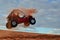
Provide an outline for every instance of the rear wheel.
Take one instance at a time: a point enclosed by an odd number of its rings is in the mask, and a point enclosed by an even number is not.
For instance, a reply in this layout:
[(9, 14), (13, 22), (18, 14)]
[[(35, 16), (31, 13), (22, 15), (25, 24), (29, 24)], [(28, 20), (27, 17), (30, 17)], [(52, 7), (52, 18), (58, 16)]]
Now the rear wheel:
[(11, 21), (9, 21), (6, 23), (6, 27), (9, 29), (11, 29), (12, 28), (11, 23)]
[(25, 26), (29, 26), (30, 25), (29, 21), (28, 23), (24, 23)]

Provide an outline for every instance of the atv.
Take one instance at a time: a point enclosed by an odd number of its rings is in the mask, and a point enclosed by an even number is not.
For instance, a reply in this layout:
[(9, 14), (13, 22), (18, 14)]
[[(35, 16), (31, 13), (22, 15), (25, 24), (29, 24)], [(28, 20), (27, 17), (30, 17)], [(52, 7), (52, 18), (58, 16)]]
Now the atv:
[(30, 24), (33, 25), (37, 22), (36, 21), (34, 17), (30, 15), (28, 16), (25, 15), (23, 11), (19, 10), (19, 13), (17, 10), (13, 10), (7, 18), (7, 21), (6, 26), (8, 29), (13, 28), (18, 26), (16, 25), (23, 23), (25, 25), (23, 26), (27, 26), (26, 27), (30, 25)]

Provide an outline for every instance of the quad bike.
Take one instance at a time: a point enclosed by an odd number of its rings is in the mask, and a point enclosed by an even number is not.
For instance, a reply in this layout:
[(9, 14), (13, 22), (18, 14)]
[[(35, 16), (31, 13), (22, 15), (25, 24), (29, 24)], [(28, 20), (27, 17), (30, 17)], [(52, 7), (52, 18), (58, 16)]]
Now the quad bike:
[(23, 15), (18, 15), (14, 14), (17, 12), (13, 13), (15, 12), (11, 12), (11, 14), (7, 17), (7, 21), (6, 26), (8, 29), (15, 27), (17, 27), (18, 24), (24, 23), (24, 26), (28, 26), (31, 25), (29, 24), (34, 25), (36, 22), (35, 18), (31, 16), (31, 15), (26, 17), (23, 12), (19, 11), (21, 12), (19, 13)]

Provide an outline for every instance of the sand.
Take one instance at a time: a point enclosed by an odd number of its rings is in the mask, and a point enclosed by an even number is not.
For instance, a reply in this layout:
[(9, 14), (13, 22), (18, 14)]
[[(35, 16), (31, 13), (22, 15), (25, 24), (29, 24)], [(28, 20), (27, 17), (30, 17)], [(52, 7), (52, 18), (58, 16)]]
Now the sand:
[(10, 31), (4, 30), (0, 30), (0, 40), (60, 40), (60, 35), (56, 35), (48, 34), (43, 34), (33, 33), (21, 32)]

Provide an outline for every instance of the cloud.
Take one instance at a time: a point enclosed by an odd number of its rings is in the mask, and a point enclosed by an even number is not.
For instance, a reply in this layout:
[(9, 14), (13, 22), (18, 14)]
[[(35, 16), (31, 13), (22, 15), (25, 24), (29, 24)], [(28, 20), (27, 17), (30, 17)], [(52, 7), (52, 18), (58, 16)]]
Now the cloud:
[[(53, 0), (49, 1), (50, 0), (2, 0), (0, 1), (1, 3), (0, 4), (2, 4), (0, 8), (1, 8), (0, 13), (0, 14), (2, 17), (7, 15), (8, 14), (9, 14), (10, 9), (12, 9), (20, 7), (32, 8), (36, 8), (38, 11), (36, 15), (34, 16), (36, 16), (37, 24), (34, 26), (38, 26), (36, 25), (43, 27), (51, 27), (49, 26), (54, 27), (59, 27), (60, 26), (59, 23), (60, 18), (59, 20), (60, 15), (59, 17), (60, 13), (59, 2), (59, 0), (55, 0), (57, 1)], [(4, 4), (4, 5), (3, 6), (3, 4)], [(57, 5), (57, 6), (56, 7), (56, 5)], [(3, 13), (3, 14), (2, 15), (2, 13)], [(38, 22), (39, 22), (39, 23), (38, 24)]]

